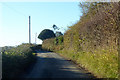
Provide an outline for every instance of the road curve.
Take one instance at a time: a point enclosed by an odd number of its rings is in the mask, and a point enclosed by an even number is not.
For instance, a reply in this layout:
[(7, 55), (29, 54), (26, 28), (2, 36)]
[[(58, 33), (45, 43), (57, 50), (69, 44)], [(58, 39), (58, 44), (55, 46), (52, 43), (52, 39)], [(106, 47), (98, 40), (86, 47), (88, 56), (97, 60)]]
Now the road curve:
[(86, 71), (81, 68), (78, 68), (77, 65), (76, 65), (70, 61), (66, 60), (57, 54), (52, 52), (40, 52), (40, 50), (37, 54), (37, 61), (29, 73), (24, 74), (24, 78), (93, 78), (93, 76)]

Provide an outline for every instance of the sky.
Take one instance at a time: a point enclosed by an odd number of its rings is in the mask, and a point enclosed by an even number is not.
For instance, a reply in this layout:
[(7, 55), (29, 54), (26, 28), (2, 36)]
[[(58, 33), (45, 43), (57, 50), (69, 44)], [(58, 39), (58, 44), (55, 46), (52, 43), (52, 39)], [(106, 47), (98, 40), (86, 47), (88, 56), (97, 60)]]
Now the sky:
[[(23, 43), (27, 43), (29, 42), (28, 25), (29, 16), (31, 16), (31, 42), (34, 43), (35, 43), (35, 35), (37, 32), (37, 36), (39, 35), (42, 30), (47, 29), (53, 30), (52, 26), (53, 26), (54, 23), (58, 28), (59, 26), (61, 32), (64, 33), (68, 28), (70, 26), (78, 22), (82, 14), (80, 11), (79, 2), (1, 2), (0, 5), (0, 40), (0, 47), (7, 46), (15, 46), (19, 45)], [(41, 44), (42, 42), (43, 41), (37, 38), (37, 44)]]

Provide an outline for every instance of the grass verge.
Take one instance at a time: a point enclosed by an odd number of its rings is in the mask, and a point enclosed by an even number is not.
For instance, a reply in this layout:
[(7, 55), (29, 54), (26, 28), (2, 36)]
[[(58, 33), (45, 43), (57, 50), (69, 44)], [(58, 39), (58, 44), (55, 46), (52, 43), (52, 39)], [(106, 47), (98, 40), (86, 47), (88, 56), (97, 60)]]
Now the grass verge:
[(93, 73), (93, 74), (99, 78), (118, 78), (118, 74), (119, 76), (118, 71), (118, 52), (116, 51), (111, 51), (111, 52), (107, 50), (98, 50), (93, 52), (95, 53), (90, 52), (86, 52), (80, 51), (82, 52), (76, 52), (75, 54), (75, 52), (71, 50), (72, 51), (68, 50), (61, 50), (63, 51), (58, 51), (58, 53), (59, 53), (63, 56), (69, 59), (70, 60), (71, 60), (77, 63), (78, 64), (82, 65), (82, 67), (86, 68), (88, 70)]

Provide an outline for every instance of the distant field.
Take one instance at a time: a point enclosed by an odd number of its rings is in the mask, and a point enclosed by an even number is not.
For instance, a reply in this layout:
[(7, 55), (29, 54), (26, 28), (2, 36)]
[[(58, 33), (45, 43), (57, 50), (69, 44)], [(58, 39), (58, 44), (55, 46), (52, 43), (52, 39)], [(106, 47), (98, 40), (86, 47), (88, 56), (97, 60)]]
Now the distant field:
[(15, 47), (11, 46), (3, 46), (5, 47), (0, 47), (0, 52), (3, 51), (13, 48)]

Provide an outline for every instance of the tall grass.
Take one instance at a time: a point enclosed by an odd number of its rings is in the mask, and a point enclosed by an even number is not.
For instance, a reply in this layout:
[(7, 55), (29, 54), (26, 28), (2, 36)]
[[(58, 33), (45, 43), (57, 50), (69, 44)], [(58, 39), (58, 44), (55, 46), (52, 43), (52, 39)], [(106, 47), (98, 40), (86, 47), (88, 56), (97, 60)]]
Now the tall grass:
[(84, 67), (91, 72), (96, 76), (99, 78), (118, 78), (118, 52), (116, 51), (111, 51), (111, 52), (107, 50), (94, 51), (94, 53), (89, 52), (85, 52), (81, 51), (82, 52), (77, 52), (75, 53), (74, 51), (62, 50), (64, 51), (59, 51), (60, 55), (61, 55), (71, 60), (72, 60), (77, 63), (77, 64), (82, 66), (83, 67)]

